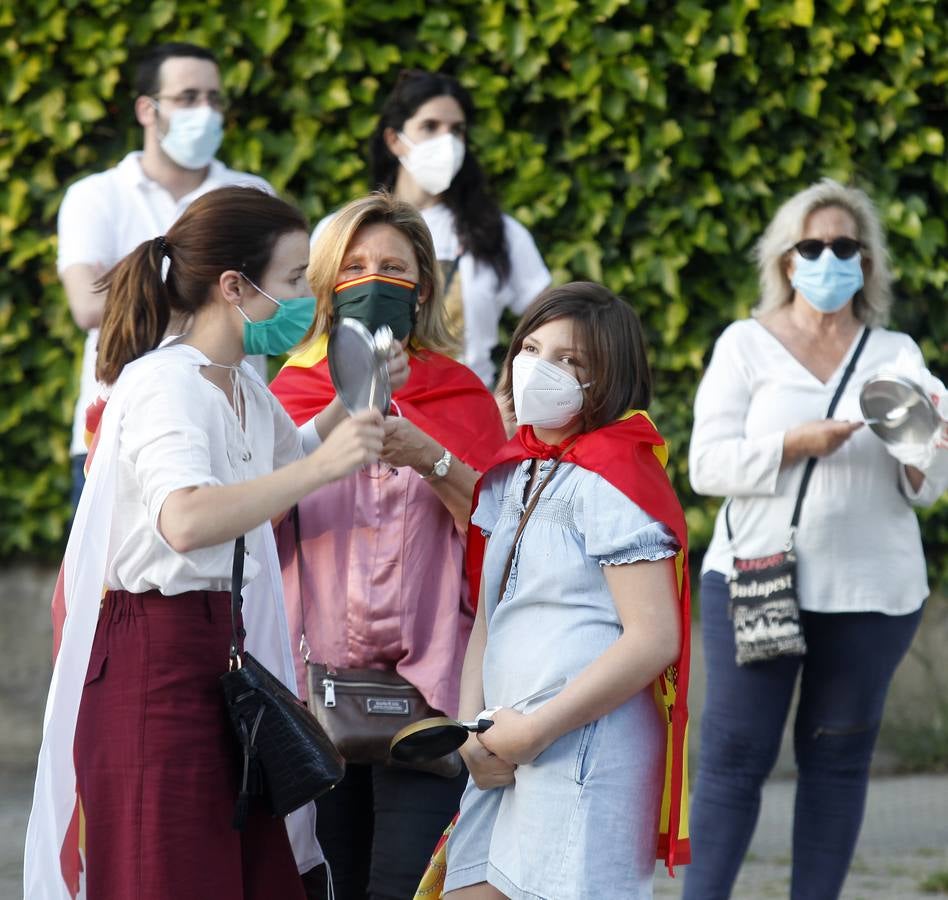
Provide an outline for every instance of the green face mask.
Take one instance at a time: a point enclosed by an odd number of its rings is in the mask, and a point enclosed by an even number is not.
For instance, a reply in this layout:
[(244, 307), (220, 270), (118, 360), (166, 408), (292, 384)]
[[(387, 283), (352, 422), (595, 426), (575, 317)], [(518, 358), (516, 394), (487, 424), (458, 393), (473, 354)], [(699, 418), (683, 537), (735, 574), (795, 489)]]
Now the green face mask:
[(410, 335), (415, 323), (415, 314), (418, 298), (418, 285), (410, 281), (383, 275), (368, 275), (336, 285), (333, 301), (334, 315), (338, 318), (351, 318), (359, 320), (373, 335), (382, 324), (390, 327), (396, 340), (403, 340)]
[(245, 318), (243, 337), (244, 350), (249, 355), (259, 355), (278, 356), (288, 351), (302, 340), (314, 319), (316, 304), (314, 297), (303, 297), (294, 299), (278, 300), (270, 295), (241, 273), (242, 277), (262, 295), (277, 305), (278, 309), (272, 317), (258, 321), (252, 321), (241, 308), (237, 307), (238, 312)]

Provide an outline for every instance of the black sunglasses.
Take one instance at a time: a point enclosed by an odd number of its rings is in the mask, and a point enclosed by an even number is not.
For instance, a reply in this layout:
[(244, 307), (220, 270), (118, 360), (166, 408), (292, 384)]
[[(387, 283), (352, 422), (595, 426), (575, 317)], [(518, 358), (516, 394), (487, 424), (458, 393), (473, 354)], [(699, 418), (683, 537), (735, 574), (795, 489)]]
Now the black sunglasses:
[(819, 258), (826, 246), (830, 247), (834, 255), (841, 260), (851, 259), (863, 246), (860, 241), (846, 237), (839, 237), (829, 241), (823, 241), (816, 239), (803, 239), (792, 247), (806, 260), (815, 260)]

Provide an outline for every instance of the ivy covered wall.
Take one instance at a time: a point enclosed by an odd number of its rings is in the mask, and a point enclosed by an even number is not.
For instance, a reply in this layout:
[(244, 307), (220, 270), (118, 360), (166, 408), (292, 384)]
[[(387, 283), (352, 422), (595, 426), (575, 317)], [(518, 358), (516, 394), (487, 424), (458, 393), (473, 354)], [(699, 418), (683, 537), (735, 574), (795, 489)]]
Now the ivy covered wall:
[[(948, 272), (948, 172), (944, 130), (948, 122), (948, 4), (943, 0), (734, 0), (710, 4), (664, 0), (182, 0), (0, 0), (0, 258), (0, 555), (57, 553), (68, 516), (68, 434), (82, 337), (72, 324), (55, 270), (55, 215), (64, 190), (76, 178), (112, 165), (142, 140), (132, 112), (131, 73), (136, 47), (177, 38), (203, 44), (217, 52), (232, 105), (222, 157), (232, 166), (263, 174), (313, 219), (368, 188), (365, 149), (379, 103), (403, 66), (446, 70), (460, 78), (473, 94), (480, 114), (470, 137), (506, 208), (530, 228), (556, 279), (599, 279), (633, 303), (648, 327), (656, 378), (655, 418), (673, 444), (673, 471), (698, 548), (707, 541), (716, 502), (693, 496), (687, 484), (686, 457), (693, 394), (714, 339), (728, 322), (747, 315), (756, 298), (756, 277), (747, 253), (781, 201), (824, 174), (861, 185), (875, 197), (887, 226), (896, 279), (895, 325), (916, 337), (936, 374), (948, 376), (948, 318), (944, 314)], [(948, 503), (943, 499), (923, 523), (932, 575), (948, 573)]]

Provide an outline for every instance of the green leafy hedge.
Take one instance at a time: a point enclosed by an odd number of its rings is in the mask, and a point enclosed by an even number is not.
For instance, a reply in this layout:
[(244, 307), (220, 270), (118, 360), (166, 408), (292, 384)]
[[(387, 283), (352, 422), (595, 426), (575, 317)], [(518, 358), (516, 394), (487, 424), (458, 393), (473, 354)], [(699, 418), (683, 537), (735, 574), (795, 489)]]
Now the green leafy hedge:
[[(0, 555), (58, 548), (66, 519), (68, 431), (80, 335), (72, 325), (55, 271), (55, 214), (65, 187), (81, 175), (104, 168), (141, 143), (129, 94), (130, 56), (140, 45), (177, 38), (199, 42), (217, 51), (234, 108), (222, 156), (233, 166), (264, 174), (314, 219), (369, 187), (364, 159), (377, 107), (402, 67), (442, 68), (457, 75), (473, 92), (480, 114), (471, 138), (506, 207), (531, 229), (557, 280), (591, 277), (624, 294), (642, 315), (651, 339), (657, 383), (656, 418), (675, 446), (674, 478), (685, 500), (695, 545), (706, 543), (715, 503), (691, 495), (684, 467), (693, 393), (714, 338), (729, 321), (747, 315), (756, 298), (756, 279), (746, 254), (781, 200), (824, 174), (862, 184), (876, 197), (888, 226), (897, 284), (896, 325), (918, 338), (934, 371), (947, 374), (948, 328), (943, 299), (948, 279), (948, 164), (945, 153), (948, 16), (940, 0), (791, 0), (733, 0), (712, 4), (661, 0), (232, 0), (0, 0), (0, 82), (5, 98), (0, 125), (0, 380), (5, 398), (0, 415)], [(925, 515), (925, 534), (933, 576), (948, 573), (948, 504)]]

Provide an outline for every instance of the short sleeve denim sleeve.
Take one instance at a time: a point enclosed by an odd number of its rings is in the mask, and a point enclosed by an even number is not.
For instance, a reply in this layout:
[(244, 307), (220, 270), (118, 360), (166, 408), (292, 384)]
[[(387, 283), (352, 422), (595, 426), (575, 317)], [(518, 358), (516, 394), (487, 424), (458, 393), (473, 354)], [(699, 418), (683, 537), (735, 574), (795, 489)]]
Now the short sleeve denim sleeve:
[(587, 555), (598, 560), (600, 565), (619, 565), (641, 561), (654, 561), (674, 556), (681, 547), (667, 525), (650, 516), (624, 494), (600, 476), (590, 474), (577, 494), (574, 512), (577, 524), (584, 537)]
[(485, 475), (482, 483), (477, 505), (470, 522), (481, 529), (485, 536), (489, 536), (493, 532), (502, 510), (506, 487), (513, 469), (509, 466), (502, 466)]

